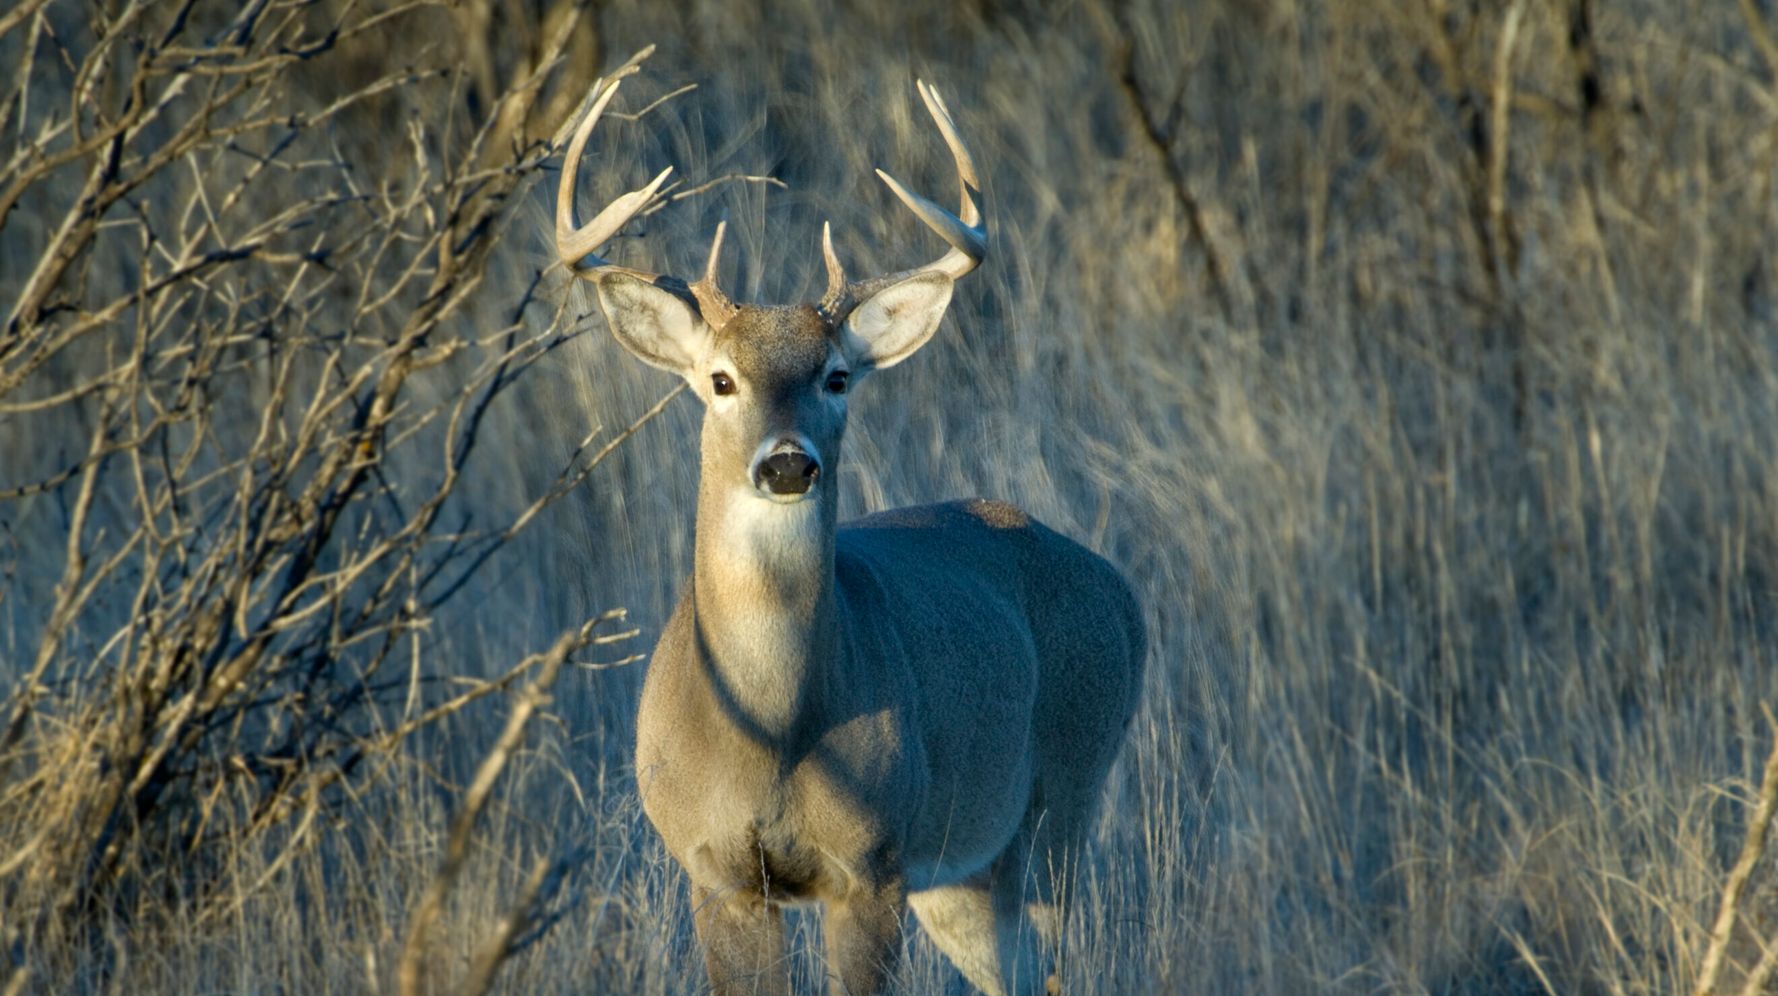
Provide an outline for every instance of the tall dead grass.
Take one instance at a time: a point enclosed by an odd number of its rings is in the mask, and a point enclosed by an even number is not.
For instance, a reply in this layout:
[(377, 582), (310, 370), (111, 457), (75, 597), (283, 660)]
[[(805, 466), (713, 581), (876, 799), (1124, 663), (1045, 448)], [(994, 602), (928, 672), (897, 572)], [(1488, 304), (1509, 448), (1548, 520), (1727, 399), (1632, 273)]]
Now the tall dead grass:
[[(673, 385), (624, 359), (580, 298), (544, 273), (547, 194), (526, 184), (592, 75), (652, 41), (662, 46), (624, 97), (633, 112), (689, 82), (700, 87), (598, 134), (585, 197), (609, 197), (672, 162), (690, 182), (744, 176), (664, 206), (612, 251), (676, 273), (695, 269), (716, 219), (729, 220), (738, 296), (781, 301), (813, 293), (823, 217), (854, 270), (891, 269), (931, 249), (867, 178), (876, 164), (932, 188), (946, 167), (910, 94), (916, 74), (943, 84), (984, 169), (994, 245), (931, 348), (859, 394), (841, 482), (851, 511), (966, 494), (1006, 496), (1118, 560), (1145, 593), (1156, 648), (1145, 706), (1113, 783), (1068, 933), (1066, 975), (1074, 991), (1739, 991), (1772, 970), (1771, 859), (1741, 863), (1771, 736), (1757, 706), (1778, 699), (1778, 638), (1769, 622), (1778, 539), (1778, 356), (1773, 320), (1778, 51), (1760, 5), (1234, 3), (832, 5), (615, 2), (570, 20), (567, 5), (251, 5), (253, 29), (194, 4), (175, 43), (159, 43), (178, 5), (119, 19), (115, 50), (83, 9), (39, 1), (0, 16), (0, 64), (20, 66), (3, 109), (10, 178), (137, 113), (154, 117), (46, 171), (0, 212), (0, 282), (11, 323), (1, 344), (1, 644), (19, 727), (7, 749), (3, 923), (10, 963), (26, 987), (331, 991), (394, 988), (414, 918), (447, 855), (452, 871), (421, 941), (440, 988), (476, 972), (489, 938), (507, 938), (500, 982), (515, 991), (694, 992), (701, 982), (678, 875), (640, 820), (627, 767), (635, 670), (566, 670), (459, 844), (449, 828), (508, 708), (475, 702), (348, 765), (351, 755), (617, 605), (652, 634), (688, 564), (696, 406), (672, 399), (553, 504), (601, 446), (653, 411)], [(172, 706), (220, 688), (181, 769), (146, 768)], [(960, 991), (958, 977), (911, 932), (903, 988)], [(36, 863), (50, 845), (92, 855), (92, 825), (126, 827), (131, 846), (103, 862)], [(131, 689), (138, 662), (189, 659), (161, 700)], [(167, 803), (165, 824), (133, 823), (141, 770)], [(251, 819), (267, 798), (289, 806), (267, 831)], [(84, 117), (35, 148), (31, 136), (76, 111)]]

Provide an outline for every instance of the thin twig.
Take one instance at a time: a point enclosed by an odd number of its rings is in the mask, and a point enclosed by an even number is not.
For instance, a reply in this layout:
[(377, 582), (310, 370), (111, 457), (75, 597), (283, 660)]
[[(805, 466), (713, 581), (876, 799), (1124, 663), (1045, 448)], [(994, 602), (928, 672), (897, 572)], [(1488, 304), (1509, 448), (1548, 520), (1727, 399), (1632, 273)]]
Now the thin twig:
[(1778, 722), (1769, 706), (1762, 706), (1773, 740), (1773, 749), (1766, 763), (1753, 814), (1748, 825), (1740, 855), (1727, 876), (1720, 897), (1719, 908), (1700, 967), (1697, 986), (1694, 990), (1695, 996), (1711, 996), (1715, 991), (1729, 942), (1735, 927), (1741, 896), (1755, 866), (1764, 852), (1774, 814), (1778, 809)]
[[(494, 785), (518, 745), (533, 714), (546, 702), (547, 692), (567, 658), (590, 640), (599, 619), (594, 619), (560, 636), (542, 658), (542, 667), (517, 698), (505, 726), (474, 775), (451, 826), (442, 863), (410, 918), (408, 934), (398, 966), (398, 987), (403, 996), (418, 996), (428, 990), (424, 965), (428, 936), (439, 916), (447, 896), (468, 857), (470, 840), (476, 823), (491, 796)], [(485, 968), (490, 979), (498, 958)]]

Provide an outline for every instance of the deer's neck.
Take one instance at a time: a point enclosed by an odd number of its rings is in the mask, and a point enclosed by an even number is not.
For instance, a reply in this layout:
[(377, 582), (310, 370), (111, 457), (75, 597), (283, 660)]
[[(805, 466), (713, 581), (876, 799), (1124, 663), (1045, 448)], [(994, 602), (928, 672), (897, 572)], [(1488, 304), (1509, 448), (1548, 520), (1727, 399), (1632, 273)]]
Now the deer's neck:
[(783, 506), (748, 494), (720, 493), (719, 486), (701, 485), (697, 520), (693, 589), (697, 623), (718, 696), (735, 722), (761, 738), (779, 742), (793, 735), (800, 720), (809, 714), (812, 695), (824, 681), (821, 670), (837, 659), (838, 629), (835, 622), (834, 563), (835, 500), (830, 488), (809, 501)]

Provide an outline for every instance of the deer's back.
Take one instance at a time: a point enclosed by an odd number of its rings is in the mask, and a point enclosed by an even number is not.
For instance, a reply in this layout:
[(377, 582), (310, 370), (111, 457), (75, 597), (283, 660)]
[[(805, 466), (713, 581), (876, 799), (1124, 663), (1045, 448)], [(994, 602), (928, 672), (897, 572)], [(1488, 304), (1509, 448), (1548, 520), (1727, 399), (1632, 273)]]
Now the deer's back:
[[(1054, 531), (1008, 503), (978, 499), (885, 510), (841, 525), (837, 535), (839, 585), (846, 594), (879, 585), (894, 589), (893, 596), (905, 602), (894, 615), (906, 637), (919, 644), (938, 619), (958, 620), (975, 628), (1015, 625), (1023, 632), (1004, 637), (1028, 639), (1044, 683), (1104, 702), (1108, 712), (1133, 711), (1146, 644), (1141, 608), (1127, 581), (1114, 566), (1082, 545)], [(941, 635), (907, 649), (911, 659), (939, 661), (952, 657)], [(975, 618), (960, 609), (960, 603), (997, 611)]]
[[(999, 784), (1016, 784), (1026, 794), (1035, 783), (1094, 795), (1138, 702), (1146, 644), (1140, 606), (1119, 571), (1096, 554), (1004, 503), (972, 500), (894, 509), (849, 522), (838, 531), (836, 566), (840, 591), (854, 614), (865, 608), (874, 624), (892, 631), (873, 638), (891, 642), (920, 692), (920, 731), (932, 775), (929, 808), (955, 814), (974, 805), (1002, 810)], [(1015, 741), (1025, 747), (1016, 772), (1006, 749)], [(1012, 806), (1023, 813), (1023, 797)]]

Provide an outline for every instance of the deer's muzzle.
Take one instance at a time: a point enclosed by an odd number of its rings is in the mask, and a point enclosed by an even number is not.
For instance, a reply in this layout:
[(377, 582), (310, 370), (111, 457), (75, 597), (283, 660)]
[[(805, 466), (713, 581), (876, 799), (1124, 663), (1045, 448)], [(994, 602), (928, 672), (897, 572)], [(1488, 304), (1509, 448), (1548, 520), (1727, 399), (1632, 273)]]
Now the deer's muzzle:
[(798, 445), (785, 443), (779, 445), (767, 456), (756, 463), (753, 474), (755, 487), (779, 496), (801, 495), (808, 492), (814, 484), (820, 472), (820, 465), (816, 458)]

